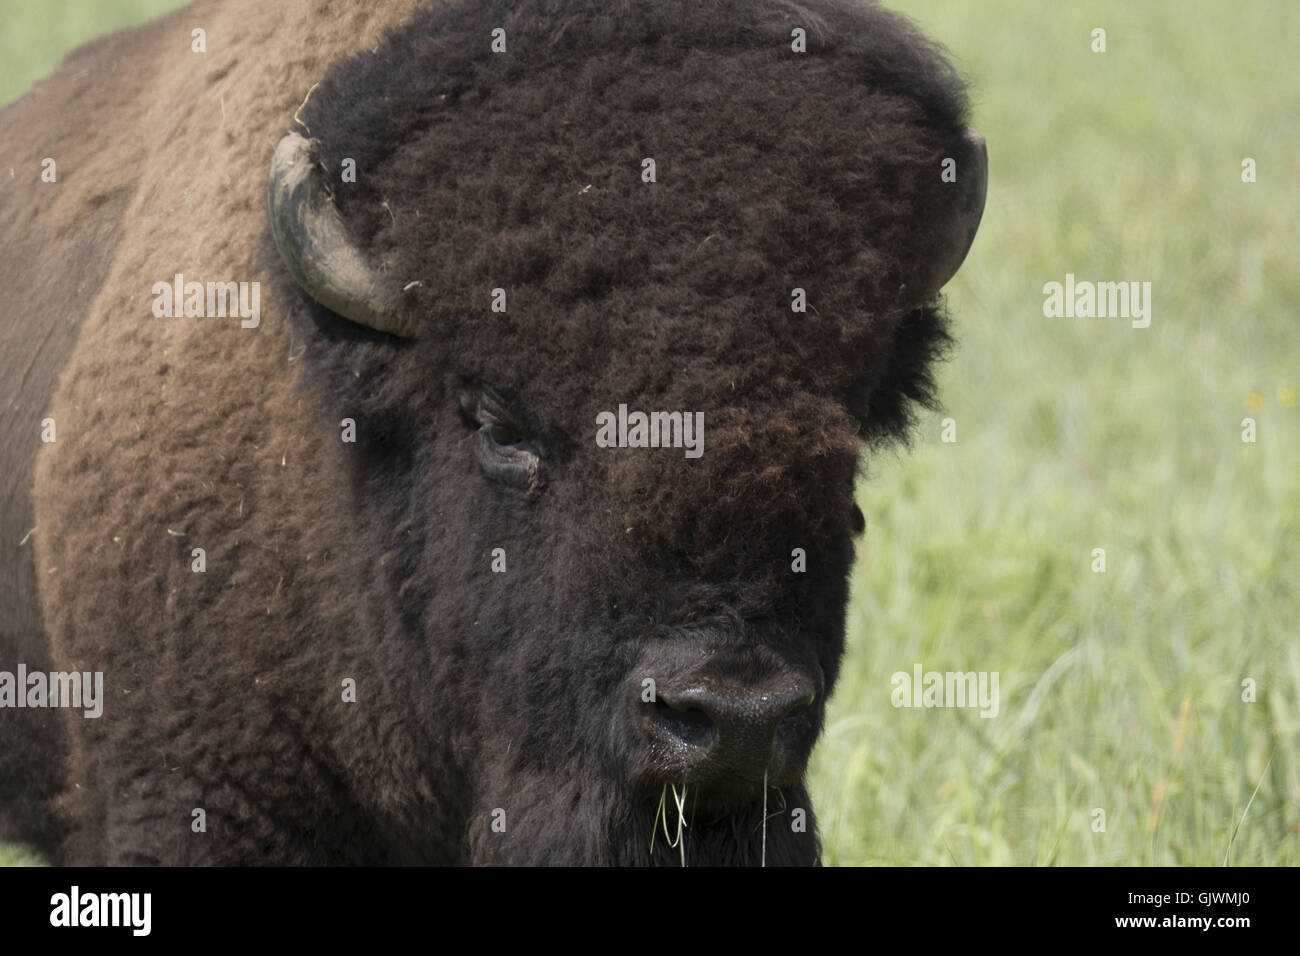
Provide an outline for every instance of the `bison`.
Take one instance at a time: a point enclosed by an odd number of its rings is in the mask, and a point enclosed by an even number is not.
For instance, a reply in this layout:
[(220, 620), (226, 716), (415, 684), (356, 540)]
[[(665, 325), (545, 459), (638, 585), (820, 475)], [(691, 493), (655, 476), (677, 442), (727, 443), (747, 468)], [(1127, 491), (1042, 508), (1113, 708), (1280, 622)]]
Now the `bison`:
[[(814, 864), (821, 853), (803, 773), (843, 656), (847, 577), (863, 522), (853, 491), (867, 446), (906, 437), (915, 407), (934, 403), (931, 366), (950, 344), (941, 290), (966, 255), (982, 212), (986, 177), (984, 141), (969, 130), (965, 81), (908, 21), (861, 0), (527, 0), (479, 2), (201, 0), (183, 11), (85, 46), (0, 117), (7, 182), (0, 201), (4, 247), (0, 668), (0, 835), (77, 864)], [(86, 697), (102, 676), (102, 713), (51, 704), (47, 674), (80, 675)]]

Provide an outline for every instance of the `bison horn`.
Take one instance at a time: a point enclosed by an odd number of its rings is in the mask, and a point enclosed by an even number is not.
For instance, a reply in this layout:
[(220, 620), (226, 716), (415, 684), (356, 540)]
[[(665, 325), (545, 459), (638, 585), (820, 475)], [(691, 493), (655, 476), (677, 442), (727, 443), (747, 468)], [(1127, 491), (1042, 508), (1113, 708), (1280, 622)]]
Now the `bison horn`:
[(908, 298), (915, 301), (925, 301), (937, 294), (958, 270), (970, 249), (982, 217), (987, 189), (987, 149), (983, 136), (967, 128), (956, 150), (957, 180), (952, 215), (933, 255), (926, 259), (924, 273), (914, 278)]
[(315, 301), (343, 317), (376, 330), (407, 338), (416, 338), (416, 326), (408, 290), (378, 273), (350, 240), (315, 157), (316, 142), (291, 132), (280, 141), (272, 159), (267, 191), (270, 223), (277, 248), (294, 279)]

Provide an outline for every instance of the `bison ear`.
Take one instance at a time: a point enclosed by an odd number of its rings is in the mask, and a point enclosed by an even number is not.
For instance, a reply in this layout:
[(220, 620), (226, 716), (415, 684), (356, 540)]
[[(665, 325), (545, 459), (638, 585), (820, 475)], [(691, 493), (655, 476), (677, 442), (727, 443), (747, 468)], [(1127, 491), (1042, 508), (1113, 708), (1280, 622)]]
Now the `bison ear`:
[(279, 142), (272, 159), (267, 189), (270, 224), (277, 248), (294, 279), (310, 297), (339, 315), (370, 328), (406, 338), (415, 338), (417, 329), (409, 291), (415, 283), (403, 285), (377, 272), (349, 237), (314, 153), (318, 142), (291, 132)]
[(968, 128), (960, 139), (952, 157), (956, 162), (956, 182), (942, 184), (950, 205), (935, 234), (924, 238), (927, 255), (917, 258), (921, 265), (918, 273), (908, 277), (903, 293), (910, 308), (935, 296), (959, 269), (971, 246), (981, 220), (987, 190), (987, 150), (984, 138), (978, 133)]

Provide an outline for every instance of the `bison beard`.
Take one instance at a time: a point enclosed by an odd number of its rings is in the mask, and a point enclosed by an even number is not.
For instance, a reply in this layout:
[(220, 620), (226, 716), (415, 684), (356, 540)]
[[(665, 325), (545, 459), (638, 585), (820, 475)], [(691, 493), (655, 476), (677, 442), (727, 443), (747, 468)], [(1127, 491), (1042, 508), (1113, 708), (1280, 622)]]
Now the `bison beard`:
[(762, 799), (742, 811), (703, 812), (694, 806), (688, 786), (685, 793), (684, 822), (678, 847), (677, 813), (670, 787), (664, 803), (666, 819), (658, 815), (663, 792), (647, 793), (597, 785), (588, 793), (528, 793), (523, 795), (539, 815), (565, 808), (566, 812), (538, 825), (527, 849), (507, 847), (486, 837), (472, 849), (476, 862), (493, 864), (711, 866), (803, 866), (817, 861), (810, 851), (816, 827), (809, 816), (806, 833), (791, 827), (789, 809), (810, 806), (808, 795), (802, 787), (770, 791), (767, 810), (769, 816), (764, 833)]
[[(526, 0), (421, 5), (376, 43), (369, 12), (327, 27), (314, 4), (302, 4), (303, 27), (328, 54), (318, 71), (250, 69), (223, 88), (240, 130), (212, 133), (219, 165), (199, 189), (162, 167), (139, 200), (140, 223), (193, 188), (216, 204), (214, 181), (230, 191), (228, 234), (206, 237), (202, 262), (174, 261), (142, 225), (68, 362), (54, 415), (67, 418), (36, 464), (42, 606), (53, 662), (64, 669), (104, 669), (109, 702), (93, 726), (71, 721), (59, 859), (82, 863), (814, 864), (820, 858), (813, 810), (802, 779), (843, 654), (848, 575), (861, 528), (853, 494), (865, 445), (905, 437), (915, 404), (932, 404), (931, 366), (949, 344), (939, 292), (969, 248), (984, 200), (983, 141), (966, 129), (965, 87), (940, 53), (906, 22), (869, 4), (818, 1)], [(246, 276), (263, 282), (257, 331), (118, 315), (145, 274)], [(593, 439), (599, 414), (621, 406), (703, 415), (709, 443), (697, 459), (678, 450), (601, 447)], [(180, 365), (185, 383), (155, 402), (122, 367)], [(236, 0), (226, 10), (276, 36), (273, 5)], [(95, 429), (77, 427), (105, 393), (137, 396)], [(217, 574), (189, 574), (188, 547), (205, 547)], [(212, 833), (196, 836), (192, 808), (204, 807)], [(340, 680), (355, 680), (356, 703), (340, 702)], [(807, 33), (807, 53), (791, 50), (791, 30)], [(355, 423), (355, 443), (339, 442), (339, 422)], [(803, 289), (810, 307), (792, 312), (792, 290)], [(945, 159), (956, 159), (957, 182), (941, 179)], [(505, 289), (506, 311), (492, 311), (493, 289)]]

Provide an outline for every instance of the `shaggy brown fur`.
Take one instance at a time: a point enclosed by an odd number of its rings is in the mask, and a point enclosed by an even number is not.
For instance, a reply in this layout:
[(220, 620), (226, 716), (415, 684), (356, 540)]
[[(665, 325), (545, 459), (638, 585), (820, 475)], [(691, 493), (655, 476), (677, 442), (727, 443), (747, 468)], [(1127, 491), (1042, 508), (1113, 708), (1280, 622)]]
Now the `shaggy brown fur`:
[[(132, 191), (131, 178), (146, 153), (138, 132), (142, 117), (141, 93), (150, 78), (146, 70), (105, 72), (101, 64), (139, 60), (165, 28), (162, 21), (137, 31), (120, 33), (88, 45), (71, 54), (61, 69), (17, 103), (0, 112), (0, 195), (0, 287), (5, 290), (0, 336), (0, 551), (0, 668), (12, 671), (19, 660), (34, 670), (49, 670), (51, 663), (39, 613), (34, 560), (36, 524), (29, 496), (36, 446), (60, 370), (65, 366), (85, 316), (103, 282), (123, 234), (123, 216)], [(61, 830), (45, 806), (57, 791), (63, 742), (55, 712), (35, 709), (0, 713), (0, 842), (27, 841), (48, 853), (57, 848)], [(120, 140), (106, 150), (83, 118), (111, 111)], [(40, 183), (40, 161), (56, 158), (57, 184)], [(75, 104), (84, 121), (69, 122), (70, 104)]]
[[(52, 407), (60, 440), (40, 451), (36, 472), (36, 571), (56, 667), (105, 671), (109, 698), (100, 721), (70, 718), (65, 859), (78, 862), (646, 862), (658, 788), (647, 785), (623, 694), (670, 647), (792, 659), (833, 687), (841, 654), (853, 518), (853, 482), (864, 440), (902, 436), (912, 403), (933, 397), (927, 368), (947, 342), (939, 304), (909, 302), (906, 291), (946, 215), (937, 169), (966, 125), (963, 87), (935, 50), (903, 21), (858, 3), (533, 1), (416, 6), (239, 2), (197, 6), (116, 42), (149, 44), (150, 83), (121, 84), (122, 127), (91, 123), (114, 201), (93, 212), (92, 173), (71, 162), (56, 190), (104, 233), (93, 298)], [(316, 138), (349, 231), (392, 278), (419, 282), (421, 338), (406, 342), (358, 328), (309, 301), (288, 276), (271, 241), (261, 198), (270, 153), (283, 132), (304, 127)], [(481, 475), (459, 396), (486, 383), (507, 398), (542, 461), (544, 485), (531, 495)], [(243, 331), (235, 319), (154, 319), (150, 286), (179, 272), (188, 278), (262, 280), (262, 327)], [(706, 453), (596, 448), (594, 420), (624, 402), (634, 409), (703, 411)], [(762, 794), (748, 807), (691, 804), (687, 862), (756, 862)], [(793, 832), (786, 814), (810, 804), (798, 785), (769, 798), (768, 863), (815, 861), (816, 831)], [(33, 257), (67, 242), (39, 197), (22, 200), (52, 224), (31, 239)], [(34, 183), (49, 140), (35, 137), (21, 158)], [(71, 274), (42, 315), (76, 302)], [(207, 57), (188, 52), (191, 27), (208, 29)], [(792, 27), (808, 29), (809, 53), (790, 53)], [(356, 419), (359, 444), (340, 443), (338, 421)], [(493, 27), (506, 27), (508, 54), (488, 52)], [(791, 314), (790, 289), (807, 289), (810, 311)], [(116, 46), (80, 54), (107, 71)], [(342, 159), (356, 159), (358, 183), (338, 183)], [(508, 312), (489, 311), (491, 288), (507, 289)], [(791, 573), (791, 549), (807, 549), (808, 573)], [(207, 549), (208, 573), (190, 572), (193, 547)], [(658, 183), (640, 181), (642, 158), (656, 158)], [(359, 702), (340, 701), (344, 677), (357, 679)], [(506, 550), (508, 573), (490, 573), (493, 548)], [(195, 807), (207, 810), (208, 833), (190, 832)], [(74, 109), (53, 86), (46, 112)], [(655, 859), (677, 862), (661, 841)]]

